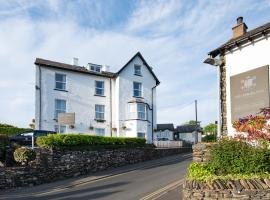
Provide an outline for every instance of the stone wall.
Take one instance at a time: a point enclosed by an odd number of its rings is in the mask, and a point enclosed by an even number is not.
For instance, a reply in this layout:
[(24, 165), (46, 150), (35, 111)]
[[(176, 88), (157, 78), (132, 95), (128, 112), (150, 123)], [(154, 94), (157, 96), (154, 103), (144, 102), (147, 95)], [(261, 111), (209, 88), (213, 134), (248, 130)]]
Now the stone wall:
[(223, 135), (227, 135), (227, 111), (226, 98), (227, 94), (226, 93), (226, 63), (225, 56), (221, 55), (220, 58), (222, 61), (222, 65), (220, 67), (220, 95), (219, 99), (221, 107), (220, 106), (221, 112), (221, 132)]
[(199, 162), (199, 163), (208, 161), (210, 157), (209, 147), (214, 144), (212, 143), (198, 143), (192, 146), (193, 152), (193, 161), (195, 162)]
[(30, 186), (44, 183), (71, 177), (117, 167), (149, 160), (160, 158), (162, 157), (185, 152), (190, 152), (191, 148), (158, 149), (150, 148), (134, 148), (132, 149), (120, 149), (114, 150), (92, 151), (80, 151), (56, 150), (36, 149), (37, 156), (36, 160), (30, 163), (29, 166), (21, 167), (4, 167), (0, 168), (0, 190), (3, 189), (15, 187)]
[(204, 183), (196, 181), (185, 181), (183, 188), (183, 199), (200, 200), (209, 200), (224, 199), (222, 200), (229, 199), (233, 200), (236, 199), (243, 199), (248, 200), (259, 199), (263, 199), (267, 200), (270, 199), (270, 179), (254, 179), (250, 180), (216, 180), (211, 183)]

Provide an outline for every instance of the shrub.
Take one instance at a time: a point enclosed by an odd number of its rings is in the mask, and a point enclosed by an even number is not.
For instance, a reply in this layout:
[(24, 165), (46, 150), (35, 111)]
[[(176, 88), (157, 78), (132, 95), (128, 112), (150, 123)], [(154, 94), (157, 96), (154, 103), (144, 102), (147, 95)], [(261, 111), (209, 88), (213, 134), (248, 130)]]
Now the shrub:
[(32, 129), (24, 128), (20, 128), (7, 124), (1, 124), (0, 122), (0, 134), (11, 136), (11, 135), (15, 135), (19, 133), (25, 133), (33, 131)]
[(210, 134), (212, 135), (205, 135), (202, 139), (203, 142), (215, 142), (217, 138), (215, 134)]
[(48, 136), (44, 136), (40, 137), (37, 138), (37, 144), (39, 147), (50, 148), (68, 147), (89, 146), (141, 146), (145, 145), (146, 141), (145, 139), (139, 138), (128, 138), (110, 137), (106, 137), (98, 136), (83, 134), (49, 134)]
[(0, 160), (2, 160), (2, 162), (5, 158), (6, 147), (9, 145), (9, 140), (8, 136), (4, 135), (0, 135)]
[(36, 158), (36, 154), (35, 151), (29, 148), (23, 147), (19, 148), (17, 148), (14, 152), (14, 157), (15, 161), (16, 161), (22, 164), (23, 165), (27, 165), (28, 163)]
[(213, 175), (214, 175), (215, 170), (212, 166), (207, 163), (198, 163), (194, 162), (190, 164), (188, 168), (188, 179), (193, 179), (200, 180), (202, 181), (207, 179)]
[(210, 152), (211, 156), (210, 157), (210, 161), (209, 163), (214, 170), (216, 175), (239, 174), (246, 174), (259, 173), (270, 172), (270, 152), (268, 149), (264, 149), (257, 147), (252, 146), (246, 142), (229, 139), (223, 139), (211, 147)]

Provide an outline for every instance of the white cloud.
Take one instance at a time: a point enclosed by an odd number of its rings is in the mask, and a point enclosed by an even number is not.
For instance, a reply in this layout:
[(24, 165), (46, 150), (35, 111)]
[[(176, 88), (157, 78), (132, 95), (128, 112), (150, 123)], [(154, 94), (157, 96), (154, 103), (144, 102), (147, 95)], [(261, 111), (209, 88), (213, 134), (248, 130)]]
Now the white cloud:
[[(132, 56), (138, 51), (142, 52), (147, 61), (154, 67), (154, 71), (161, 81), (158, 92), (158, 122), (173, 122), (178, 124), (194, 118), (193, 106), (181, 110), (179, 105), (199, 99), (199, 119), (205, 123), (216, 120), (216, 70), (201, 63), (208, 51), (220, 44), (230, 37), (232, 26), (236, 17), (243, 13), (247, 15), (255, 8), (261, 12), (266, 12), (267, 7), (255, 1), (193, 1), (141, 1), (135, 7), (128, 19), (111, 28), (102, 29), (96, 28), (95, 24), (105, 24), (107, 19), (111, 20), (114, 11), (108, 12), (113, 4), (112, 0), (106, 4), (98, 2), (79, 1), (77, 4), (71, 1), (66, 2), (49, 0), (45, 1), (35, 1), (35, 5), (27, 1), (5, 3), (0, 5), (0, 66), (1, 70), (0, 77), (0, 88), (1, 92), (0, 105), (1, 114), (0, 121), (16, 124), (20, 126), (27, 126), (34, 116), (34, 61), (37, 56), (62, 62), (70, 62), (72, 57), (79, 57), (81, 65), (90, 62), (110, 65), (112, 70), (116, 71)], [(50, 15), (43, 18), (37, 19), (29, 14), (29, 8), (42, 10)], [(81, 25), (82, 18), (87, 22), (91, 21), (88, 26)], [(252, 23), (258, 23), (258, 19), (253, 19)], [(266, 19), (270, 14), (267, 14), (262, 20)]]

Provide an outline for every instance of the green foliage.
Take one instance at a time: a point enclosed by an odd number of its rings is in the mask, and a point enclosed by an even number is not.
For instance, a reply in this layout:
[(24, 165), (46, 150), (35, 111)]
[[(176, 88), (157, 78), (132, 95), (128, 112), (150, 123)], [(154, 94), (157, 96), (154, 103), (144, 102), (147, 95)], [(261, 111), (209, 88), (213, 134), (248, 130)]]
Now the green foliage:
[(7, 146), (9, 145), (9, 139), (7, 135), (0, 135), (0, 160), (4, 160), (5, 157), (6, 147)]
[(270, 172), (270, 152), (268, 149), (264, 149), (252, 146), (246, 142), (226, 139), (223, 139), (218, 143), (212, 146), (210, 152), (211, 156), (209, 164), (216, 169), (215, 174), (219, 175), (236, 174), (246, 174), (259, 173)]
[(183, 125), (195, 125), (200, 124), (200, 121), (197, 121), (197, 124), (195, 120), (191, 120), (189, 121), (184, 123)]
[(203, 181), (208, 179), (208, 178), (214, 174), (215, 170), (212, 166), (207, 163), (199, 163), (193, 162), (193, 164), (192, 162), (188, 168), (188, 178), (190, 179), (194, 179)]
[(211, 123), (209, 124), (203, 128), (204, 133), (217, 134), (217, 124)]
[(16, 161), (22, 164), (23, 165), (28, 164), (28, 163), (36, 158), (36, 153), (31, 148), (21, 147), (22, 148), (17, 148), (14, 152), (14, 157), (15, 161)]
[(214, 134), (210, 134), (212, 135), (206, 135), (203, 137), (202, 138), (202, 142), (216, 142), (217, 138), (218, 137)]
[(220, 179), (225, 180), (230, 180), (249, 179), (270, 179), (270, 174), (266, 172), (265, 173), (261, 173), (241, 174), (233, 174), (221, 175), (217, 175), (214, 173), (215, 169), (211, 167), (212, 166), (206, 163), (198, 163), (192, 162), (194, 163), (191, 163), (188, 169), (188, 174), (187, 179), (190, 180), (196, 180), (204, 182), (212, 182), (212, 181)]
[(89, 146), (144, 146), (146, 142), (146, 140), (141, 138), (128, 138), (110, 137), (106, 137), (98, 136), (83, 134), (49, 134), (48, 136), (44, 136), (40, 137), (37, 138), (37, 144), (39, 147), (50, 148), (68, 147)]
[(1, 124), (0, 122), (0, 134), (5, 135), (11, 136), (14, 135), (21, 133), (25, 133), (33, 131), (32, 129), (26, 128), (18, 128), (18, 127), (7, 124)]

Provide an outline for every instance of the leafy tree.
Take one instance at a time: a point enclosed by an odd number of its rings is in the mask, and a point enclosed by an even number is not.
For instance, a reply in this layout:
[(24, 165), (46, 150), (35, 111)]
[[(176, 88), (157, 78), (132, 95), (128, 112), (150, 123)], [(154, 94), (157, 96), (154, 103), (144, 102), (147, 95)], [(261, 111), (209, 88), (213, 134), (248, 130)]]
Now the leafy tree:
[(210, 123), (203, 128), (204, 133), (217, 134), (217, 124), (211, 123)]
[(189, 121), (184, 123), (183, 125), (198, 125), (196, 124), (200, 125), (200, 121), (197, 121), (197, 124), (195, 120), (189, 120)]

